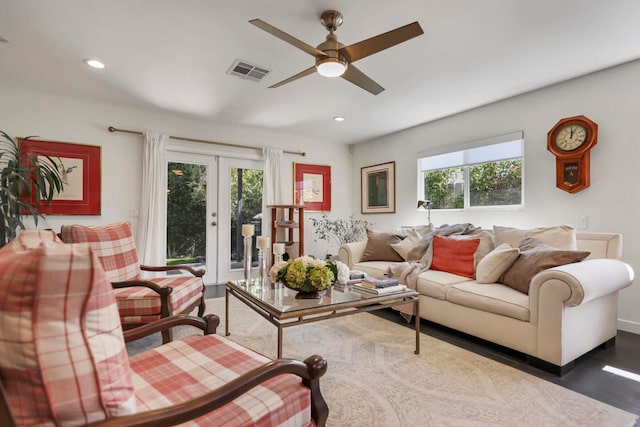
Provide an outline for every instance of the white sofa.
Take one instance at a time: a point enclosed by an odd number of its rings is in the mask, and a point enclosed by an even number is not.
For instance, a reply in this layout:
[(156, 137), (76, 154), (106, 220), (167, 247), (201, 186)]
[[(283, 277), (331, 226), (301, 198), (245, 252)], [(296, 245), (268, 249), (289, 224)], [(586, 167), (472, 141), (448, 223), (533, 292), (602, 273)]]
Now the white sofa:
[[(617, 332), (618, 292), (633, 282), (634, 275), (630, 266), (620, 260), (622, 253), (622, 235), (611, 233), (576, 232), (576, 249), (592, 252), (584, 261), (547, 269), (534, 276), (530, 283), (529, 295), (499, 283), (482, 284), (472, 279), (442, 271), (428, 270), (420, 272), (415, 286), (420, 295), (420, 317), (524, 353), (531, 364), (561, 375), (573, 368), (575, 359), (598, 346), (614, 345)], [(340, 259), (352, 269), (361, 270), (370, 275), (380, 276), (386, 273), (392, 262), (382, 260), (361, 262), (367, 241), (342, 245), (339, 251)]]

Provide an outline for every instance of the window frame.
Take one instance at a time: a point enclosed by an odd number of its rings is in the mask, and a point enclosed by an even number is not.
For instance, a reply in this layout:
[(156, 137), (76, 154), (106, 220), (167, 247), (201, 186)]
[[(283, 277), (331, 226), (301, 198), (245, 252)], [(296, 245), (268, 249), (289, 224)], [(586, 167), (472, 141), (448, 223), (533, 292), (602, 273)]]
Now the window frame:
[[(428, 170), (439, 170), (459, 167), (463, 168), (464, 189), (463, 208), (459, 209), (454, 208), (440, 209), (436, 209), (439, 211), (484, 211), (499, 210), (503, 211), (524, 209), (525, 191), (525, 174), (524, 131), (518, 131), (492, 137), (471, 141), (465, 143), (452, 146), (445, 146), (417, 153), (417, 199), (422, 201), (425, 197), (424, 178), (424, 172)], [(472, 165), (501, 161), (517, 159), (521, 159), (522, 174), (521, 181), (521, 203), (512, 205), (470, 206), (470, 193), (469, 188), (470, 182), (470, 175), (469, 170)], [(428, 169), (423, 169), (422, 165), (423, 159), (431, 157), (463, 152), (504, 143), (513, 143), (515, 148), (517, 143), (520, 155), (515, 157), (498, 158), (481, 162), (454, 164), (440, 168)]]

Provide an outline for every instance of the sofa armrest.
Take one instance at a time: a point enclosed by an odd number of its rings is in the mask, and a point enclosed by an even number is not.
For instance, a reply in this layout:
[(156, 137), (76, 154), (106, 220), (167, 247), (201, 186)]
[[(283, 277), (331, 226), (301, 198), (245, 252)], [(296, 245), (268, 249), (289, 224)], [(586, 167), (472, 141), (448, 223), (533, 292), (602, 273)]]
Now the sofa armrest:
[(530, 295), (537, 295), (541, 286), (545, 283), (554, 279), (562, 282), (568, 286), (564, 302), (564, 306), (575, 306), (618, 291), (630, 285), (634, 279), (634, 272), (629, 265), (621, 261), (613, 259), (594, 259), (547, 269), (539, 273), (531, 280)]
[(364, 254), (365, 249), (367, 241), (361, 241), (359, 242), (353, 242), (344, 244), (340, 246), (338, 254), (340, 261), (344, 263), (352, 270), (353, 265), (359, 262)]

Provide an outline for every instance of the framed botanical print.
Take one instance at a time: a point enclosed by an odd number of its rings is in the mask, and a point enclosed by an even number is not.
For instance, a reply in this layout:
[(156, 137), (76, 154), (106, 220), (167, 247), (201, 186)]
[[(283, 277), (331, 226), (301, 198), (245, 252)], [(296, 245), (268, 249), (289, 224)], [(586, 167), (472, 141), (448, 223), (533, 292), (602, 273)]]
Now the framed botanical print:
[(101, 215), (101, 147), (90, 145), (29, 139), (19, 139), (23, 152), (37, 155), (47, 155), (55, 159), (59, 159), (61, 163), (61, 175), (63, 183), (63, 191), (55, 196), (49, 206), (42, 202), (38, 209), (42, 214), (65, 215)]
[(395, 161), (386, 163), (363, 167), (361, 169), (361, 213), (394, 213), (396, 201), (395, 190)]
[(294, 204), (304, 205), (307, 211), (318, 211), (327, 212), (331, 210), (331, 166), (325, 165), (318, 165), (298, 163), (293, 163), (294, 175)]

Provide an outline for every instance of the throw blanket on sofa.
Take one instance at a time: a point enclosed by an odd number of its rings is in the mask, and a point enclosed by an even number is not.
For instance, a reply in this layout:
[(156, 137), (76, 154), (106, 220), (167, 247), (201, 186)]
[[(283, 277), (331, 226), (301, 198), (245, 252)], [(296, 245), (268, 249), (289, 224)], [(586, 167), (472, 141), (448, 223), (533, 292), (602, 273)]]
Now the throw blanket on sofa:
[[(421, 272), (430, 269), (426, 265), (420, 262), (403, 262), (399, 263), (394, 263), (389, 266), (387, 272), (388, 276), (394, 278), (411, 289), (416, 289), (417, 281), (418, 277)], [(416, 244), (416, 250), (421, 251), (423, 255), (431, 244), (435, 235), (445, 236), (469, 234), (481, 228), (468, 223), (450, 225), (445, 224), (430, 232)], [(413, 307), (407, 304), (392, 308), (399, 311), (403, 318), (410, 322), (413, 314)], [(413, 248), (411, 253), (414, 253)]]

